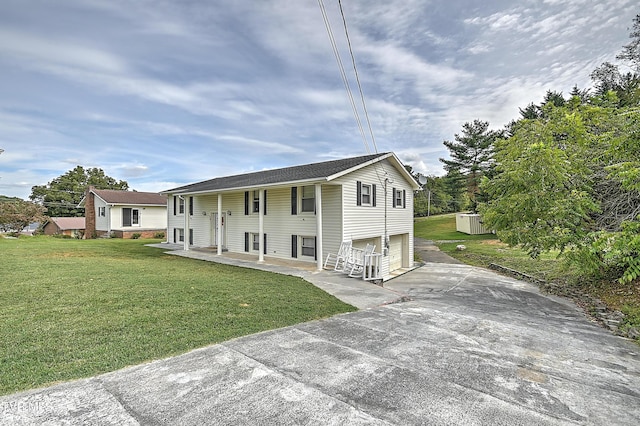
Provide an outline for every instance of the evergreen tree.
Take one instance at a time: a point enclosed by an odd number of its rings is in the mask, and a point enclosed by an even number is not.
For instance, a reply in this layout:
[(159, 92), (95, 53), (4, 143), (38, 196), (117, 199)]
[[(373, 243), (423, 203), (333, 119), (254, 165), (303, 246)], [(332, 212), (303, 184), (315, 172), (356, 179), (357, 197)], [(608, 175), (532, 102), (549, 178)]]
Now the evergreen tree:
[(464, 123), (461, 134), (454, 134), (455, 141), (443, 141), (444, 145), (449, 149), (451, 160), (440, 158), (445, 170), (449, 173), (454, 172), (466, 180), (467, 195), (471, 203), (471, 208), (475, 211), (480, 180), (492, 167), (494, 142), (503, 137), (503, 131), (489, 130), (489, 122), (475, 119), (472, 123)]

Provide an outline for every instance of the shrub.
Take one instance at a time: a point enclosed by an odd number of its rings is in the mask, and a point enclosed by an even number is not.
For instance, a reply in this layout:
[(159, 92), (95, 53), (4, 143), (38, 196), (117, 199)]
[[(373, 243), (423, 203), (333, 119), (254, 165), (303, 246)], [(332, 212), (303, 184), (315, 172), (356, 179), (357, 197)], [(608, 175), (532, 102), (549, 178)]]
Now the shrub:
[(164, 239), (165, 237), (165, 233), (163, 232), (157, 232), (154, 234), (154, 238), (159, 239)]
[(132, 235), (132, 239), (138, 239), (143, 235), (140, 233), (133, 233)]

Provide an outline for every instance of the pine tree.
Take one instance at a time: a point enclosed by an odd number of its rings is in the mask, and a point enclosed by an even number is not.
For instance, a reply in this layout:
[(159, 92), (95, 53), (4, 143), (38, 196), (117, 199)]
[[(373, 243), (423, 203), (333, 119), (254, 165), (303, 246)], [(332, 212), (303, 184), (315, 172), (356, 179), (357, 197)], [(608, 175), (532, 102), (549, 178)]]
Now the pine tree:
[(495, 141), (503, 136), (503, 131), (489, 130), (489, 122), (476, 119), (471, 123), (464, 123), (461, 134), (455, 134), (455, 141), (443, 141), (444, 145), (449, 149), (451, 160), (440, 158), (440, 162), (444, 163), (444, 168), (448, 173), (455, 172), (459, 173), (466, 181), (467, 194), (471, 202), (471, 208), (475, 210), (480, 181), (482, 177), (489, 171), (493, 163), (493, 149)]

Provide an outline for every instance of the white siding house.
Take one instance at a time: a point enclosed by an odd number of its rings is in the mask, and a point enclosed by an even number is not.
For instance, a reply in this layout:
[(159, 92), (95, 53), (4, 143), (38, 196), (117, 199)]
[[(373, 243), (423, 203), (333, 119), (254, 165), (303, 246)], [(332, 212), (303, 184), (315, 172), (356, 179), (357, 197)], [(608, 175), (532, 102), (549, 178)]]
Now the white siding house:
[(215, 247), (220, 255), (224, 251), (254, 254), (259, 262), (264, 261), (265, 256), (310, 263), (321, 269), (327, 253), (337, 251), (342, 241), (351, 240), (354, 247), (363, 247), (368, 243), (375, 244), (375, 251), (381, 255), (380, 274), (383, 279), (389, 278), (394, 270), (411, 267), (413, 263), (413, 193), (419, 186), (393, 153), (383, 153), (212, 179), (164, 191), (168, 198), (168, 242), (181, 243), (186, 251), (192, 247)]
[(151, 238), (160, 233), (165, 233), (167, 228), (167, 196), (158, 193), (112, 190), (101, 190), (90, 187), (80, 205), (85, 207), (86, 228), (85, 237), (90, 238), (103, 235), (130, 238), (135, 234), (139, 234), (144, 238)]

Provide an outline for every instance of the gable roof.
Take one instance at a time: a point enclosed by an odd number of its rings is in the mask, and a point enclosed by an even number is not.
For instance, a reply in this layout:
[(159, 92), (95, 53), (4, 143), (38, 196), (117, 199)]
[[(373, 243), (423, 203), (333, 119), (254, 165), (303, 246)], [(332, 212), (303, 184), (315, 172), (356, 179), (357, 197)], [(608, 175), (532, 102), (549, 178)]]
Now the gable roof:
[(298, 182), (323, 180), (328, 181), (373, 163), (389, 158), (413, 185), (417, 187), (415, 181), (393, 153), (380, 153), (356, 157), (282, 168), (216, 178), (179, 187), (162, 192), (163, 194), (190, 193), (236, 190), (260, 186), (268, 186)]
[(93, 193), (109, 204), (136, 205), (151, 205), (166, 206), (167, 202), (166, 196), (158, 193), (148, 192), (113, 190), (108, 190), (90, 189)]
[(85, 229), (85, 217), (52, 217), (48, 220), (56, 224), (57, 227), (61, 230), (68, 230)]

